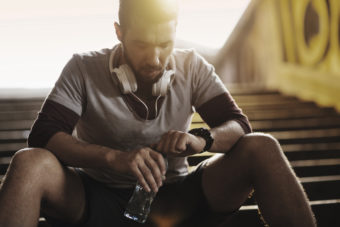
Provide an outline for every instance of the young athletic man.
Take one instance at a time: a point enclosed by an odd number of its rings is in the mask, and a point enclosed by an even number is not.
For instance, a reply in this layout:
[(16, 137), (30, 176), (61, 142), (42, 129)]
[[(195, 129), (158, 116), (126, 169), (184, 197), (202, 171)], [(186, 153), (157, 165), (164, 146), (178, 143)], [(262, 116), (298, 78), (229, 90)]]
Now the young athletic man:
[[(175, 0), (120, 0), (119, 23), (115, 23), (115, 30), (120, 43), (112, 48), (84, 54), (75, 54), (65, 67), (53, 89), (45, 101), (29, 136), (28, 147), (17, 152), (13, 158), (0, 191), (0, 226), (12, 227), (36, 226), (41, 213), (54, 226), (138, 226), (124, 217), (123, 212), (137, 180), (146, 190), (158, 192), (152, 207), (149, 223), (162, 219), (174, 220), (184, 226), (212, 226), (212, 222), (205, 222), (198, 218), (218, 213), (225, 218), (240, 207), (254, 189), (263, 218), (272, 226), (315, 226), (314, 218), (306, 197), (278, 143), (271, 135), (252, 133), (247, 118), (241, 111), (215, 73), (213, 67), (192, 50), (174, 50), (177, 19), (177, 4)], [(189, 174), (186, 157), (204, 150), (220, 153), (199, 165)], [(211, 128), (187, 132), (195, 109)], [(169, 164), (167, 172), (163, 155), (167, 157)], [(201, 213), (194, 219), (189, 218)]]

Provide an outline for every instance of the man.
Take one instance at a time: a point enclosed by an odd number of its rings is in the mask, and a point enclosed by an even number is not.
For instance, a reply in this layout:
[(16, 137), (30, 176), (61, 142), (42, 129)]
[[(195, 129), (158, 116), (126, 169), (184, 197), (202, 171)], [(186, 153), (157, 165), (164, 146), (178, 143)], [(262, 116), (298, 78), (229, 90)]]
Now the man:
[[(214, 68), (192, 50), (174, 50), (174, 45), (178, 12), (176, 0), (124, 0), (120, 2), (119, 23), (115, 23), (115, 30), (120, 43), (113, 48), (74, 56), (65, 67), (58, 81), (46, 100), (29, 136), (29, 147), (18, 151), (13, 158), (0, 191), (0, 226), (36, 226), (41, 212), (53, 226), (138, 226), (124, 217), (123, 213), (137, 180), (147, 191), (158, 192), (152, 207), (149, 222), (155, 222), (162, 216), (164, 220), (174, 216), (176, 223), (186, 226), (212, 226), (209, 222), (196, 222), (189, 218), (198, 213), (205, 215), (213, 213), (223, 214), (225, 218), (239, 208), (253, 190), (265, 220), (272, 226), (315, 226), (313, 215), (303, 191), (288, 163), (277, 141), (269, 135), (252, 133), (248, 121), (214, 72)], [(202, 163), (193, 172), (188, 173), (186, 157), (205, 150), (219, 154)], [(199, 113), (211, 129), (187, 132), (194, 109)], [(167, 157), (169, 164), (167, 171), (163, 155)]]

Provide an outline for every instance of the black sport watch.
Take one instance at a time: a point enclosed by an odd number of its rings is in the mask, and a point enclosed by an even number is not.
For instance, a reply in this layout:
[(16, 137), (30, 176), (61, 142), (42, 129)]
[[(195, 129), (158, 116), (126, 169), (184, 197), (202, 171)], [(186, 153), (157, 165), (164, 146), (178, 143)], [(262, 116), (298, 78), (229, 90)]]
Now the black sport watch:
[(206, 141), (206, 144), (202, 151), (199, 153), (205, 152), (203, 151), (208, 151), (211, 147), (214, 141), (209, 130), (205, 128), (194, 128), (189, 131), (190, 134), (201, 137)]

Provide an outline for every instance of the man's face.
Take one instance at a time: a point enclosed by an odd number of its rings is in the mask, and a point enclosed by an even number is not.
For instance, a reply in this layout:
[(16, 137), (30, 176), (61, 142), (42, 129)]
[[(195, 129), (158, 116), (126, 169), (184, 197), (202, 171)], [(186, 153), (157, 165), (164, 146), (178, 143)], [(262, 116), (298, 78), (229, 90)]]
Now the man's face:
[(130, 24), (128, 28), (123, 32), (121, 42), (123, 43), (125, 60), (131, 66), (135, 73), (138, 81), (141, 81), (147, 83), (153, 83), (157, 81), (162, 74), (163, 71), (167, 65), (174, 46), (176, 30), (176, 20), (170, 21), (158, 24), (148, 24), (142, 21), (136, 21)]

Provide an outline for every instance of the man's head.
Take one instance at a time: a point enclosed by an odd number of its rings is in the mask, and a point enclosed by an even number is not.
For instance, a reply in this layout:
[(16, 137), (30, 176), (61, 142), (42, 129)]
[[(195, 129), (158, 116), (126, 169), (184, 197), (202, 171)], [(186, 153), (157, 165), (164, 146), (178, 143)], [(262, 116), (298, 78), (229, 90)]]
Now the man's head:
[(158, 79), (168, 62), (174, 46), (178, 12), (178, 7), (177, 0), (120, 0), (119, 17), (119, 24), (115, 22), (115, 25), (117, 36), (123, 45), (125, 59), (135, 72), (138, 81), (154, 83)]

